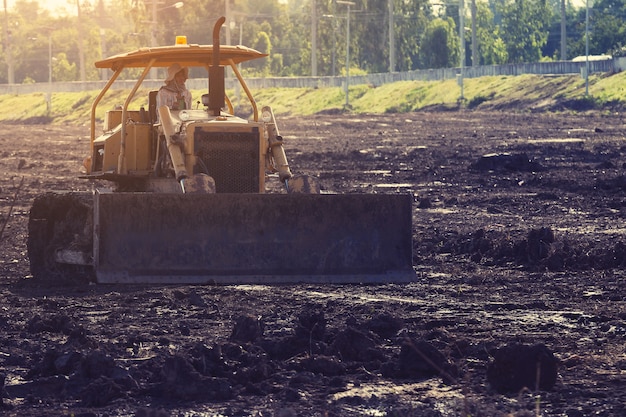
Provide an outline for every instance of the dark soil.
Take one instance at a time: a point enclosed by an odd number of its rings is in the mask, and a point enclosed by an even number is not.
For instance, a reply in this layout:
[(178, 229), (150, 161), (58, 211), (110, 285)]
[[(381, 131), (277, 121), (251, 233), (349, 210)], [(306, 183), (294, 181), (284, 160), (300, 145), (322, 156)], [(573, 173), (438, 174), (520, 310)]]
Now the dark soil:
[(3, 125), (0, 135), (0, 226), (6, 225), (0, 243), (0, 381), (3, 386), (0, 414), (10, 416), (422, 416), (528, 416), (626, 416), (626, 129), (622, 115), (489, 113), (467, 111), (374, 115), (328, 115), (278, 120), (294, 172), (319, 176), (326, 193), (412, 193), (415, 198), (413, 217), (415, 281), (408, 284), (360, 285), (206, 286), (68, 285), (44, 286), (30, 277), (26, 246), (29, 210), (36, 196), (47, 191), (90, 189), (77, 175), (88, 148), (88, 127)]

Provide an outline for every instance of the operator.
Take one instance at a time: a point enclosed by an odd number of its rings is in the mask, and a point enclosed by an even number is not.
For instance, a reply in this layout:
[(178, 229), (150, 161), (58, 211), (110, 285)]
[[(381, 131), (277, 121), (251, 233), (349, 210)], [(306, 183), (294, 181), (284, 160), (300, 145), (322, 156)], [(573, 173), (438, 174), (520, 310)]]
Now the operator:
[(185, 85), (185, 83), (188, 77), (188, 67), (182, 67), (177, 63), (173, 63), (167, 70), (168, 74), (165, 80), (165, 85), (160, 88), (157, 94), (157, 108), (166, 105), (172, 110), (182, 110), (191, 108), (192, 95)]

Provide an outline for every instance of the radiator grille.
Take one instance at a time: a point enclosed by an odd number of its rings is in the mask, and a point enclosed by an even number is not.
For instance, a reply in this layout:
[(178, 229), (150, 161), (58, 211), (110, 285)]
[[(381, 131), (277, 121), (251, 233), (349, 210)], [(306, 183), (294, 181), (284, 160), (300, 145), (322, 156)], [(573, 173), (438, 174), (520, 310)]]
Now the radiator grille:
[(200, 128), (196, 128), (194, 134), (194, 148), (196, 156), (200, 159), (206, 168), (207, 173), (215, 180), (217, 193), (259, 193), (259, 132), (257, 127), (250, 132), (215, 132), (205, 131)]

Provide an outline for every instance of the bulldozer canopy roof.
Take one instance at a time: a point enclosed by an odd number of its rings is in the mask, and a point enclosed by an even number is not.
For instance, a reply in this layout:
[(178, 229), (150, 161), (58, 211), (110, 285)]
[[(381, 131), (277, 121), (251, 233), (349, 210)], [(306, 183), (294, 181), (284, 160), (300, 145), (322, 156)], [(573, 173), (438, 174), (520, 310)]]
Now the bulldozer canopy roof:
[[(154, 59), (153, 67), (167, 67), (174, 63), (178, 63), (182, 66), (191, 67), (205, 67), (213, 64), (213, 45), (205, 45), (190, 44), (183, 45), (160, 47), (141, 48), (137, 50), (113, 56), (96, 62), (95, 64), (96, 68), (109, 68), (115, 71), (121, 68), (143, 68), (148, 66), (150, 62)], [(220, 63), (221, 66), (230, 65), (231, 62), (235, 64), (255, 59), (263, 58), (268, 55), (253, 49), (239, 45), (235, 46), (231, 45), (220, 45), (219, 49)]]

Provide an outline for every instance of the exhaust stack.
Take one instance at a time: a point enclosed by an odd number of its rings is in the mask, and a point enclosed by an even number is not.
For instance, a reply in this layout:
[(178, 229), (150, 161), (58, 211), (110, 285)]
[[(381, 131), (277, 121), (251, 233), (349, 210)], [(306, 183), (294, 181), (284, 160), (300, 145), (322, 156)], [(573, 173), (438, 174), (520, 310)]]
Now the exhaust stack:
[(219, 116), (223, 107), (225, 106), (225, 74), (224, 67), (220, 66), (220, 30), (225, 21), (225, 17), (223, 16), (216, 21), (213, 31), (213, 49), (212, 64), (209, 68), (209, 110), (213, 116)]

